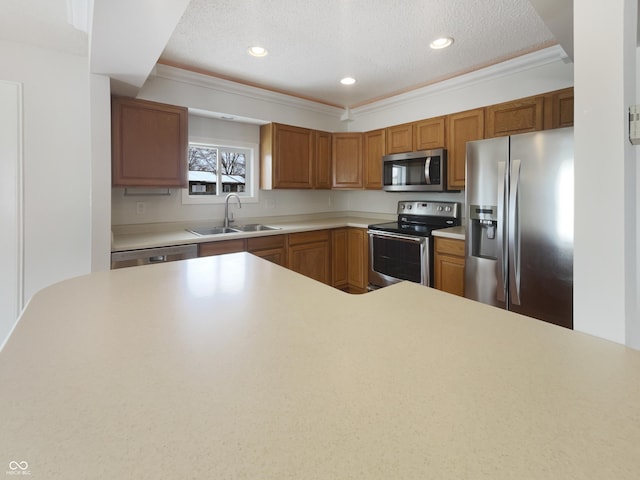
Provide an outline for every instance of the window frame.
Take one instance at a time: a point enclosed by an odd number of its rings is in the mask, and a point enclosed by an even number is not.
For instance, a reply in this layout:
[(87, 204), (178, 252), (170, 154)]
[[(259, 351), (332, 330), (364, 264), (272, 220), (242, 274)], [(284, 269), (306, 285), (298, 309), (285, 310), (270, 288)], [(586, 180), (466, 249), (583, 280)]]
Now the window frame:
[[(216, 148), (220, 151), (226, 148), (231, 149), (239, 149), (248, 150), (245, 159), (245, 192), (237, 192), (242, 202), (251, 203), (259, 203), (259, 145), (256, 143), (233, 140), (226, 140), (210, 138), (194, 137), (189, 137), (188, 148), (192, 145), (198, 145), (212, 148)], [(188, 185), (187, 188), (182, 188), (182, 204), (204, 205), (219, 204), (224, 204), (227, 194), (215, 195), (191, 195)]]

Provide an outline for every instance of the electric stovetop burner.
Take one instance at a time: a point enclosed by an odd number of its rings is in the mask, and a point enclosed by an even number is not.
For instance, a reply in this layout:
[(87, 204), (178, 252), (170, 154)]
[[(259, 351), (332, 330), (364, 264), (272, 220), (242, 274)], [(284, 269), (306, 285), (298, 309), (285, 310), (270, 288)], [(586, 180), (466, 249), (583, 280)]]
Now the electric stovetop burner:
[(397, 221), (379, 224), (369, 225), (370, 230), (384, 231), (388, 232), (419, 236), (430, 236), (432, 231), (438, 229), (461, 225), (460, 212), (460, 204), (456, 202), (409, 201), (399, 201), (397, 209), (398, 217)]

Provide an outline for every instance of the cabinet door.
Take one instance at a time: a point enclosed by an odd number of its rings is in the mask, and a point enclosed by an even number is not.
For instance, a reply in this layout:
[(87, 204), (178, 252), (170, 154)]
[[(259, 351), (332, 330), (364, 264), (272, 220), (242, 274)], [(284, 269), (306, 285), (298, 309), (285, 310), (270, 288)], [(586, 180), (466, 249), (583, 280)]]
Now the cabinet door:
[(188, 112), (186, 108), (129, 98), (114, 97), (112, 101), (112, 186), (117, 187), (187, 187)]
[(544, 117), (545, 115), (544, 126), (545, 129), (559, 128), (572, 126), (574, 122), (574, 92), (573, 87), (549, 93), (545, 95)]
[(332, 286), (341, 289), (346, 289), (349, 283), (348, 264), (348, 242), (349, 236), (348, 234), (349, 228), (340, 228), (331, 231), (332, 247), (331, 251), (332, 267)]
[(312, 160), (314, 153), (314, 144), (313, 131), (308, 129), (279, 124), (268, 124), (262, 126), (260, 130), (261, 187), (265, 189), (283, 188), (304, 189), (312, 188), (313, 181)]
[(363, 133), (334, 133), (332, 136), (332, 154), (333, 188), (340, 189), (362, 189), (364, 184), (363, 179), (363, 161), (362, 159)]
[(440, 148), (445, 148), (445, 117), (439, 117), (425, 120), (415, 123), (414, 130), (414, 147), (416, 151)]
[(365, 189), (382, 189), (382, 158), (385, 154), (386, 133), (384, 129), (381, 129), (369, 132), (364, 134), (364, 165)]
[(436, 269), (435, 276), (435, 288), (450, 293), (460, 296), (464, 296), (464, 258), (456, 257), (447, 255), (435, 254), (435, 265)]
[(464, 245), (464, 241), (437, 237), (435, 239), (434, 272), (435, 276), (434, 281), (435, 288), (455, 295), (464, 296), (464, 273), (465, 261), (464, 254), (465, 250)]
[(544, 96), (537, 96), (490, 106), (486, 108), (485, 117), (486, 127), (485, 138), (491, 138), (501, 136), (538, 131), (543, 129), (544, 121), (543, 114), (544, 100)]
[(348, 228), (348, 279), (349, 291), (353, 293), (363, 293), (367, 291), (368, 281), (368, 237), (366, 229), (356, 228)]
[(331, 284), (330, 267), (330, 245), (328, 241), (317, 242), (293, 245), (289, 246), (288, 257), (289, 268), (292, 270), (329, 285)]
[(469, 141), (482, 139), (484, 134), (484, 109), (475, 109), (450, 115), (447, 118), (447, 134), (448, 164), (448, 188), (454, 190), (464, 188), (465, 182), (466, 143)]
[(387, 154), (410, 152), (414, 150), (413, 141), (413, 123), (407, 123), (386, 128), (386, 140)]
[(331, 134), (326, 132), (314, 131), (315, 139), (314, 172), (315, 176), (314, 181), (314, 187), (318, 189), (330, 189), (332, 184), (331, 171)]

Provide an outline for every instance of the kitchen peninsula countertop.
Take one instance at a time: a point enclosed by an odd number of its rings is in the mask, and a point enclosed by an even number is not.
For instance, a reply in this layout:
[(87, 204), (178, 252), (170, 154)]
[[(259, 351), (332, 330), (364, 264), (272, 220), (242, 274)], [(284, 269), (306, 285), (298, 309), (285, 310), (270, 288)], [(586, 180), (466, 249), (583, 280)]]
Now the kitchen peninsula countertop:
[(640, 466), (640, 351), (407, 282), (361, 295), (350, 295), (251, 255), (239, 253), (95, 273), (46, 287), (33, 297), (0, 356), (1, 462), (7, 469), (27, 464), (32, 479), (172, 479), (176, 478), (327, 479), (637, 479)]
[(201, 236), (188, 232), (187, 228), (217, 225), (221, 222), (192, 221), (156, 224), (126, 225), (113, 227), (112, 252), (138, 249), (216, 241), (263, 236), (294, 233), (314, 230), (347, 227), (367, 228), (368, 225), (394, 220), (398, 216), (382, 214), (377, 215), (370, 214), (361, 216), (353, 215), (324, 217), (311, 215), (291, 218), (237, 219), (237, 224), (260, 223), (279, 228), (271, 231), (229, 233), (214, 235)]

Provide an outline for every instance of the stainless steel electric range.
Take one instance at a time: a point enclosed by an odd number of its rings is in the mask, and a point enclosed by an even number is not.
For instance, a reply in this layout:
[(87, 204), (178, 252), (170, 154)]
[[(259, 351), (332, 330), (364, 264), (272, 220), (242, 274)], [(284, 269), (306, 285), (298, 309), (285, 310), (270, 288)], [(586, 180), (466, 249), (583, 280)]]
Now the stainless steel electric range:
[(433, 251), (432, 230), (461, 225), (461, 206), (458, 202), (410, 201), (399, 201), (397, 209), (398, 221), (368, 226), (369, 243), (369, 285), (371, 289), (382, 287), (405, 280), (433, 287)]

